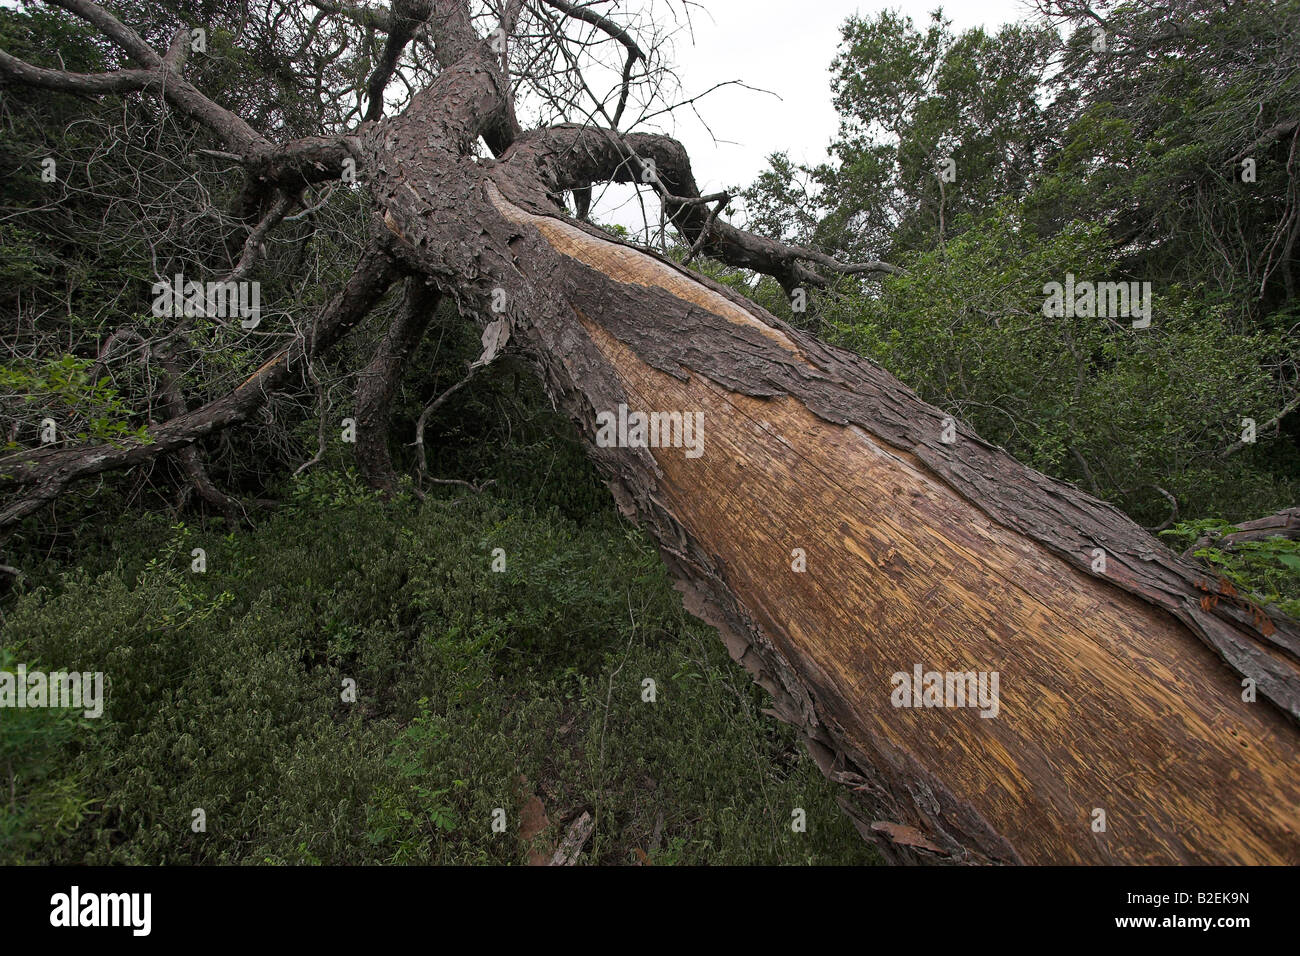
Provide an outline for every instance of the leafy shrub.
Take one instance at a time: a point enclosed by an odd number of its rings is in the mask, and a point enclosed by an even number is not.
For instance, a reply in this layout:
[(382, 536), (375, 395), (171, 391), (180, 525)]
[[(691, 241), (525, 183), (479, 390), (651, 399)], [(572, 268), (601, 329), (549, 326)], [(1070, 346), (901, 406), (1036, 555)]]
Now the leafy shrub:
[[(524, 793), (539, 795), (552, 822), (543, 841), (558, 841), (564, 822), (589, 809), (599, 822), (586, 852), (599, 862), (868, 862), (874, 858), (834, 803), (834, 793), (788, 730), (762, 714), (762, 696), (709, 630), (686, 616), (650, 544), (607, 509), (579, 520), (483, 494), (381, 503), (348, 474), (321, 471), (300, 477), (285, 509), (253, 532), (224, 533), (175, 523), (160, 543), (149, 527), (102, 572), (73, 571), (20, 596), (6, 619), (5, 643), (54, 667), (105, 671), (111, 686), (103, 718), (46, 728), (42, 755), (25, 758), (47, 768), (7, 810), (5, 827), (28, 834), (7, 852), (31, 862), (144, 863), (510, 863), (523, 861), (527, 849), (514, 831)], [(641, 702), (641, 680), (650, 675), (659, 683), (658, 702)], [(494, 834), (489, 824), (496, 807), (507, 810), (508, 834)], [(808, 811), (809, 832), (790, 832), (792, 808)], [(506, 571), (489, 570), (494, 547), (507, 551)], [(206, 551), (206, 573), (192, 572), (192, 550)], [(64, 826), (35, 826), (53, 815), (57, 796)], [(343, 701), (344, 680), (356, 681), (356, 704)], [(206, 814), (206, 833), (191, 828), (198, 807)]]
[(1238, 590), (1250, 595), (1253, 602), (1263, 606), (1274, 606), (1292, 618), (1300, 619), (1300, 541), (1274, 536), (1259, 540), (1220, 544), (1218, 539), (1241, 529), (1219, 519), (1203, 519), (1195, 521), (1179, 523), (1160, 535), (1185, 549), (1208, 537), (1210, 542), (1197, 548), (1191, 553), (1208, 564)]
[[(86, 777), (63, 758), (66, 752), (91, 736), (94, 726), (79, 710), (58, 708), (5, 708), (0, 727), (0, 866), (20, 863), (50, 835), (62, 837), (77, 826), (89, 810), (91, 799), (86, 796)], [(16, 674), (19, 662), (12, 653), (0, 646), (0, 671)], [(27, 672), (43, 670), (37, 663), (27, 661)]]

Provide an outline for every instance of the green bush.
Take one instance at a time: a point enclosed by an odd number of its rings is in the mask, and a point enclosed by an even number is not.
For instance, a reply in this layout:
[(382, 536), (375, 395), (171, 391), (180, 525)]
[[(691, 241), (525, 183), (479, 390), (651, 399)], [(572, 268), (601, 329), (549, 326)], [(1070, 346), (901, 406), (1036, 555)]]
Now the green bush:
[[(1300, 621), (1300, 542), (1280, 536), (1271, 536), (1262, 540), (1221, 543), (1219, 538), (1241, 529), (1220, 519), (1202, 519), (1197, 521), (1179, 523), (1160, 535), (1184, 550), (1198, 544), (1192, 554), (1203, 561), (1239, 591), (1249, 595), (1253, 602), (1266, 608), (1271, 606)], [(1208, 543), (1197, 544), (1207, 537)]]
[[(147, 525), (138, 548), (125, 547), (106, 571), (75, 571), (21, 596), (6, 619), (5, 643), (51, 667), (104, 671), (111, 688), (102, 719), (75, 721), (37, 711), (43, 748), (22, 758), (40, 770), (5, 811), (6, 855), (29, 862), (144, 863), (515, 863), (527, 850), (515, 831), (525, 787), (541, 799), (553, 824), (543, 838), (556, 841), (566, 823), (585, 809), (598, 819), (587, 857), (598, 862), (859, 863), (875, 859), (834, 803), (834, 793), (788, 730), (762, 714), (762, 694), (726, 655), (713, 632), (686, 616), (651, 546), (607, 509), (578, 521), (551, 509), (533, 512), (489, 493), (381, 503), (347, 474), (321, 471), (297, 480), (288, 508), (253, 532), (225, 534), (176, 523), (160, 545)], [(507, 810), (508, 834), (493, 834), (490, 823), (495, 808)], [(790, 832), (794, 807), (808, 811), (808, 833)], [(645, 677), (658, 682), (657, 703), (641, 702)], [(491, 571), (492, 548), (506, 551), (506, 571)], [(196, 547), (205, 550), (206, 572), (192, 571)], [(356, 681), (356, 703), (342, 700), (346, 680)], [(195, 809), (206, 814), (206, 832), (194, 832)], [(12, 760), (8, 714), (2, 754)]]
[(1151, 326), (1142, 330), (1101, 318), (1043, 316), (1045, 281), (1063, 282), (1067, 272), (1093, 281), (1115, 277), (1115, 260), (1100, 229), (1076, 223), (1047, 238), (1036, 234), (1015, 203), (1007, 203), (973, 221), (944, 248), (908, 258), (908, 275), (886, 277), (877, 296), (854, 292), (820, 296), (816, 310), (832, 342), (874, 358), (930, 402), (968, 423), (983, 437), (1006, 448), (1018, 460), (1116, 503), (1142, 523), (1159, 526), (1171, 513), (1162, 489), (1178, 499), (1181, 517), (1247, 520), (1292, 504), (1300, 493), (1300, 463), (1294, 443), (1261, 433), (1256, 446), (1226, 458), (1221, 453), (1239, 437), (1242, 418), (1270, 421), (1287, 395), (1270, 370), (1300, 364), (1300, 347), (1290, 333), (1235, 327), (1223, 296), (1203, 290), (1153, 284)]
[[(92, 738), (93, 724), (78, 710), (58, 708), (5, 708), (0, 719), (0, 816), (0, 866), (23, 862), (46, 838), (64, 836), (81, 822), (88, 812), (92, 800), (86, 796), (86, 777), (65, 759), (65, 753)], [(0, 670), (15, 674), (20, 663), (11, 652), (0, 646)], [(27, 672), (44, 669), (36, 663), (26, 661)]]

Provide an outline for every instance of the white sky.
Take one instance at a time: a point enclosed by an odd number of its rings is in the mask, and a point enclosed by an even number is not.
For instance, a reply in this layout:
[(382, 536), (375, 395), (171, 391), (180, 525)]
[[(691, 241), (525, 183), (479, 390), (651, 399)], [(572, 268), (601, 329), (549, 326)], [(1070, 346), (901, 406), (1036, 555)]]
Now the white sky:
[[(940, 0), (700, 0), (702, 8), (693, 10), (694, 45), (686, 32), (677, 36), (675, 58), (684, 96), (694, 95), (724, 81), (737, 80), (772, 92), (781, 98), (735, 86), (714, 91), (696, 105), (718, 142), (688, 109), (675, 113), (662, 130), (677, 137), (688, 149), (701, 194), (732, 186), (747, 186), (765, 166), (768, 154), (786, 150), (794, 161), (822, 162), (839, 123), (831, 101), (829, 66), (839, 44), (839, 26), (851, 14), (868, 15), (884, 9), (900, 10), (922, 29)], [(1026, 0), (951, 0), (941, 6), (956, 30), (982, 25), (993, 31), (1003, 23), (1028, 17), (1032, 11)], [(611, 187), (593, 211), (595, 218), (641, 229), (641, 207), (630, 199), (631, 187)]]

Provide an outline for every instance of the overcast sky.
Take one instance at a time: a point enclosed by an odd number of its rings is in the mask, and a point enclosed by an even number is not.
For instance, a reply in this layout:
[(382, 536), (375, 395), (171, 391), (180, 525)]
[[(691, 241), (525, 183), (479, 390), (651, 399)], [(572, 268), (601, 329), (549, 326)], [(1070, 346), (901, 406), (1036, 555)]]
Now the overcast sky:
[[(922, 27), (939, 2), (928, 0), (701, 0), (702, 9), (693, 12), (694, 44), (685, 32), (676, 38), (676, 60), (684, 95), (694, 95), (718, 83), (737, 79), (773, 92), (776, 96), (732, 86), (711, 93), (697, 105), (718, 143), (689, 111), (679, 111), (662, 129), (681, 140), (691, 155), (694, 172), (702, 193), (749, 184), (766, 164), (766, 156), (775, 151), (787, 151), (795, 161), (818, 162), (826, 159), (826, 149), (839, 124), (831, 102), (829, 66), (839, 42), (839, 27), (850, 14), (869, 15), (885, 8), (901, 11)], [(958, 0), (941, 5), (956, 30), (981, 25), (991, 29), (1029, 15), (1032, 8), (1023, 0)], [(611, 192), (594, 211), (595, 217), (639, 229), (642, 215), (638, 204), (628, 202), (630, 188)]]

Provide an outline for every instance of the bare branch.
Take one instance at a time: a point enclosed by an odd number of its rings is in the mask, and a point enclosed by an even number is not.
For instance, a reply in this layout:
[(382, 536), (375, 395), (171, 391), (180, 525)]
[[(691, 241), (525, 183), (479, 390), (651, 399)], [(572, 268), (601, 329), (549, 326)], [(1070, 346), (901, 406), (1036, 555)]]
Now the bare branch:
[(382, 117), (384, 110), (384, 92), (403, 50), (413, 37), (417, 29), (429, 18), (433, 11), (433, 0), (394, 0), (390, 9), (388, 35), (378, 63), (367, 84), (368, 107), (364, 119), (368, 121), (376, 121)]
[[(1300, 408), (1300, 394), (1297, 394), (1273, 417), (1257, 429), (1257, 434), (1266, 432), (1278, 426), (1283, 418)], [(1243, 440), (1238, 440), (1225, 448), (1219, 455), (1220, 458), (1226, 458), (1240, 451), (1250, 443)]]
[(213, 131), (233, 150), (243, 153), (270, 144), (240, 117), (218, 105), (185, 80), (178, 70), (184, 59), (181, 54), (172, 55), (172, 61), (178, 68), (174, 69), (136, 33), (99, 5), (88, 0), (48, 0), (53, 4), (74, 13), (93, 25), (119, 46), (133, 59), (158, 76), (158, 82), (148, 84), (163, 94), (167, 102)]
[(645, 54), (630, 34), (617, 24), (588, 7), (584, 7), (562, 0), (543, 0), (547, 5), (564, 13), (569, 16), (586, 22), (595, 26), (612, 38), (623, 44), (627, 51), (627, 56), (623, 70), (619, 101), (611, 120), (611, 127), (617, 128), (624, 113), (630, 91), (632, 71), (637, 61), (645, 61)]
[(329, 348), (373, 308), (396, 276), (396, 266), (388, 250), (386, 239), (381, 238), (366, 251), (347, 283), (319, 315), (313, 331), (288, 343), (233, 391), (197, 409), (171, 419), (150, 430), (150, 443), (88, 445), (18, 450), (0, 459), (0, 486), (23, 489), (25, 494), (0, 509), (0, 529), (8, 526), (57, 497), (66, 486), (82, 478), (146, 462), (159, 455), (187, 447), (200, 438), (245, 420), (266, 398), (271, 390), (286, 382), (294, 370)]
[(503, 159), (503, 164), (510, 169), (539, 171), (552, 194), (587, 187), (594, 182), (608, 181), (651, 185), (660, 194), (669, 219), (695, 250), (732, 265), (773, 276), (788, 290), (801, 286), (826, 287), (830, 282), (802, 264), (806, 261), (848, 275), (905, 274), (902, 268), (880, 261), (845, 263), (816, 250), (757, 236), (717, 219), (717, 212), (706, 207), (723, 195), (701, 196), (694, 180), (688, 155), (679, 141), (660, 134), (620, 134), (613, 130), (573, 124), (562, 124), (526, 134)]
[(34, 66), (16, 58), (0, 49), (0, 75), (23, 84), (61, 92), (80, 93), (93, 95), (130, 92), (161, 88), (162, 77), (159, 72), (148, 70), (123, 70), (100, 74), (83, 74)]

